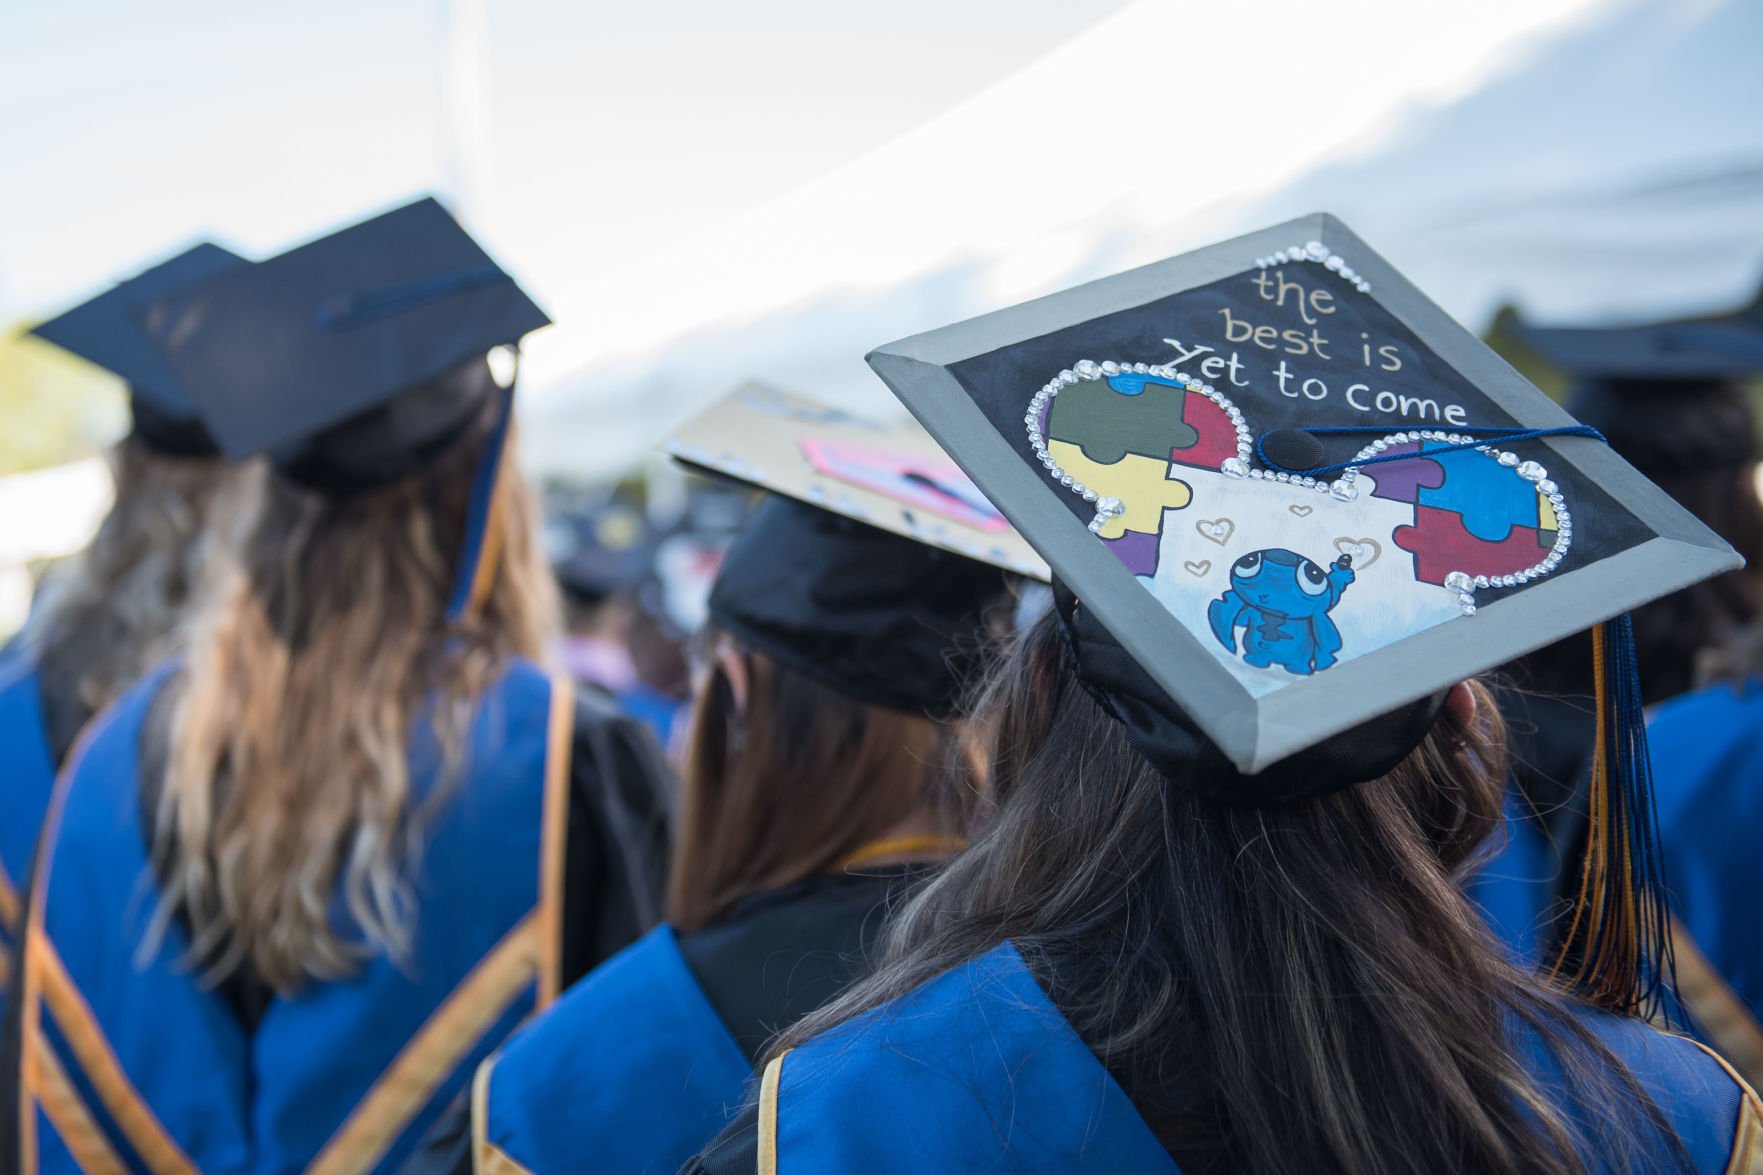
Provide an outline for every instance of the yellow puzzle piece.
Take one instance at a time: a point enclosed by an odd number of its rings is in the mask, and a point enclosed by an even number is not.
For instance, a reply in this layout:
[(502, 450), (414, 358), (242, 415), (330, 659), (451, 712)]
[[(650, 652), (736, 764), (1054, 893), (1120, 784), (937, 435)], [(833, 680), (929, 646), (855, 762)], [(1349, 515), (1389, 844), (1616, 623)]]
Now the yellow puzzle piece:
[(1163, 511), (1187, 507), (1192, 497), (1190, 485), (1170, 476), (1173, 467), (1170, 461), (1131, 453), (1113, 464), (1100, 464), (1087, 458), (1078, 444), (1051, 439), (1047, 446), (1049, 454), (1063, 471), (1100, 495), (1118, 498), (1125, 508), (1124, 513), (1109, 519), (1096, 533), (1104, 539), (1120, 538), (1127, 531), (1155, 534), (1161, 532)]

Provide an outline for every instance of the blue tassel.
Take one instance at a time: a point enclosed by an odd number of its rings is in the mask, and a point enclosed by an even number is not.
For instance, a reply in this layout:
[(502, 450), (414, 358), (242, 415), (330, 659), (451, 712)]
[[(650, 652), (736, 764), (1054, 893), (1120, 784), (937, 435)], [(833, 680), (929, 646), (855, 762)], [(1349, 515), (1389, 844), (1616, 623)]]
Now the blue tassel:
[(1631, 616), (1624, 614), (1594, 630), (1598, 737), (1590, 800), (1590, 824), (1579, 900), (1556, 967), (1577, 994), (1610, 1010), (1670, 1022), (1675, 1009), (1675, 970), (1662, 848), (1652, 783), (1641, 688)]
[(470, 493), (464, 538), (446, 614), (448, 621), (458, 623), (467, 620), (481, 607), (490, 571), (500, 554), (496, 495), (511, 422), (513, 392), (511, 387), (497, 393), (501, 399), (496, 420), (477, 464)]

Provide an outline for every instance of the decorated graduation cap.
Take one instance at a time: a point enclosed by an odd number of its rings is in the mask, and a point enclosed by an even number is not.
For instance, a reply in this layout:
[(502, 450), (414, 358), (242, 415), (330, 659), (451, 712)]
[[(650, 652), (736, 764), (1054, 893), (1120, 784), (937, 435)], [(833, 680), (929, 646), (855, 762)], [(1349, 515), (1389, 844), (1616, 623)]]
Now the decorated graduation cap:
[(415, 475), (430, 465), (494, 410), (490, 433), (474, 477), (461, 565), (449, 615), (461, 617), (484, 595), (497, 541), (494, 504), (512, 404), (512, 384), (495, 379), (487, 355), (550, 322), (543, 312), (434, 199), (426, 198), (290, 250), (267, 261), (177, 289), (146, 308), (142, 318), (167, 367), (187, 390), (224, 454), (232, 458), (266, 452), (282, 476), (329, 494), (361, 493)]
[(689, 422), (665, 443), (668, 452), (687, 467), (746, 482), (771, 491), (725, 557), (709, 600), (710, 619), (745, 645), (861, 701), (941, 717), (951, 714), (981, 646), (983, 613), (1006, 593), (1005, 571), (1046, 578), (1045, 567), (1005, 519), (920, 428), (882, 424), (749, 383)]
[(1377, 778), (1425, 738), (1451, 685), (1597, 623), (1602, 721), (1587, 894), (1592, 909), (1572, 943), (1579, 986), (1613, 1004), (1655, 995), (1665, 928), (1649, 787), (1627, 609), (1740, 564), (1726, 545), (1433, 304), (1335, 218), (1319, 214), (880, 348), (868, 361), (1049, 563), (1080, 678), (1170, 781), (1227, 804), (1278, 805)]
[(1572, 379), (1566, 406), (1577, 419), (1598, 429), (1622, 456), (1648, 475), (1663, 476), (1736, 469), (1759, 460), (1757, 424), (1751, 399), (1742, 381), (1763, 371), (1763, 307), (1754, 307), (1740, 314), (1721, 318), (1617, 328), (1544, 327), (1518, 321), (1510, 333)]
[(128, 384), (134, 434), (160, 452), (174, 456), (212, 456), (219, 451), (189, 397), (147, 336), (140, 318), (146, 306), (170, 292), (221, 273), (247, 267), (248, 262), (217, 245), (205, 241), (125, 281), (33, 329), (31, 333), (112, 372)]

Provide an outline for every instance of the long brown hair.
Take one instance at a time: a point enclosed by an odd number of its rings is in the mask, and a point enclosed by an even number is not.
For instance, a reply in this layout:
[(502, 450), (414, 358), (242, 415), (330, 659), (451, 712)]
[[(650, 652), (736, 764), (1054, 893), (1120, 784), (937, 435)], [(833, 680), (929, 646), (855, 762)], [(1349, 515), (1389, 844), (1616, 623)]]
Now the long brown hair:
[[(721, 663), (713, 661), (699, 686), (682, 781), (681, 810), (668, 890), (668, 919), (687, 933), (716, 921), (739, 899), (833, 871), (858, 848), (924, 808), (934, 826), (950, 834), (962, 828), (974, 794), (958, 786), (952, 767), (957, 725), (857, 701), (755, 652), (740, 651), (748, 677), (744, 706)], [(706, 632), (706, 642), (729, 639)]]
[[(415, 803), (407, 757), (413, 720), (431, 712), (448, 762), (456, 759), (474, 703), (514, 656), (538, 657), (558, 625), (555, 588), (538, 548), (534, 500), (505, 454), (492, 507), (489, 588), (480, 607), (453, 623), (444, 614), (460, 560), (472, 476), (491, 432), (490, 412), (423, 474), (367, 492), (327, 495), (272, 475), (259, 521), (244, 546), (241, 568), (201, 626), (170, 711), (167, 762), (154, 825), (154, 861), (163, 892), (153, 940), (180, 914), (193, 935), (190, 954), (212, 980), (243, 966), (279, 991), (345, 975), (374, 952), (405, 956), (417, 913), (407, 871), (421, 844), (422, 812)], [(335, 926), (332, 912), (339, 885), (352, 929)]]
[[(1583, 1132), (1541, 1093), (1517, 1052), (1510, 1028), (1526, 1024), (1571, 1047), (1557, 1052), (1580, 1089), (1596, 1086), (1608, 1056), (1570, 1014), (1567, 1000), (1507, 961), (1457, 885), (1499, 819), (1504, 744), (1497, 710), (1479, 685), (1474, 723), (1465, 728), (1446, 713), (1422, 746), (1383, 779), (1277, 809), (1229, 808), (1170, 786), (1078, 683), (1056, 623), (1044, 617), (993, 680), (975, 715), (991, 732), (990, 782), (998, 813), (975, 843), (901, 909), (881, 969), (848, 994), (790, 1029), (774, 1050), (780, 1052), (1009, 940), (1185, 1170), (1270, 1173), (1451, 1171), (1558, 1172), (1582, 1170)], [(1617, 1109), (1651, 1106), (1631, 1081), (1589, 1107), (1601, 1154), (1621, 1153)]]
[(217, 457), (167, 456), (131, 433), (109, 455), (115, 484), (115, 502), (85, 550), (49, 572), (23, 639), (48, 676), (65, 682), (65, 696), (52, 705), (50, 718), (57, 747), (65, 747), (86, 717), (101, 710), (179, 645), (192, 608), (207, 581), (224, 567), (236, 538), (234, 530), (249, 514), (262, 473), (256, 465), (234, 466)]

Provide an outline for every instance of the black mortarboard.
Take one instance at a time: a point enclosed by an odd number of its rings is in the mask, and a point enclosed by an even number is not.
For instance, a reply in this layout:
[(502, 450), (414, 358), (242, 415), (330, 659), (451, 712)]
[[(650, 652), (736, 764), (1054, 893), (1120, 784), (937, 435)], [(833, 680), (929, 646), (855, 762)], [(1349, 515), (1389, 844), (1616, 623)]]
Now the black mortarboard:
[(947, 552), (785, 496), (764, 500), (724, 558), (709, 598), (710, 620), (746, 646), (860, 701), (941, 718), (953, 714), (985, 644), (984, 621), (988, 607), (1006, 598), (1007, 580), (1001, 568)]
[(129, 386), (134, 433), (160, 451), (174, 455), (208, 456), (218, 451), (190, 399), (145, 333), (140, 317), (147, 305), (175, 290), (222, 273), (248, 266), (248, 262), (214, 243), (200, 243), (34, 328), (32, 333), (115, 374)]
[(1728, 318), (1608, 329), (1548, 328), (1517, 322), (1510, 331), (1573, 380), (1565, 404), (1576, 419), (1599, 430), (1623, 457), (1649, 476), (1668, 476), (1738, 468), (1758, 460), (1757, 422), (1743, 378), (1763, 371), (1763, 312), (1754, 309)]
[(1731, 317), (1614, 328), (1543, 327), (1520, 321), (1512, 327), (1513, 335), (1571, 377), (1623, 380), (1711, 380), (1763, 373), (1763, 312), (1755, 309)]
[(670, 438), (666, 448), (684, 464), (772, 490), (727, 552), (709, 599), (710, 619), (747, 646), (861, 701), (941, 717), (952, 713), (983, 649), (985, 612), (1007, 594), (1006, 568), (1033, 574), (1039, 565), (1004, 519), (917, 427), (883, 425), (750, 384), (725, 398)]
[(233, 457), (268, 451), (278, 465), (316, 483), (347, 488), (391, 480), (414, 472), (477, 418), (494, 389), (483, 356), (549, 323), (545, 314), (434, 199), (424, 199), (319, 239), (252, 267), (178, 291), (150, 306), (145, 320), (169, 367), (189, 391), (223, 451)]
[[(1379, 777), (1422, 741), (1449, 687), (1578, 630), (1600, 624), (1607, 715), (1598, 789), (1627, 842), (1602, 837), (1591, 858), (1606, 864), (1627, 848), (1629, 865), (1592, 868), (1593, 886), (1611, 890), (1600, 919), (1645, 920), (1586, 949), (1578, 981), (1605, 994), (1635, 990), (1635, 958), (1609, 944), (1661, 941), (1663, 887), (1649, 867), (1652, 811), (1627, 609), (1742, 564), (1728, 546), (1451, 319), (1335, 218), (1319, 214), (883, 347), (868, 357), (873, 367), (1052, 566), (1080, 679), (1127, 728), (1139, 750), (1172, 781), (1224, 802), (1273, 806)], [(1644, 881), (1645, 902), (1614, 894), (1631, 878)]]

